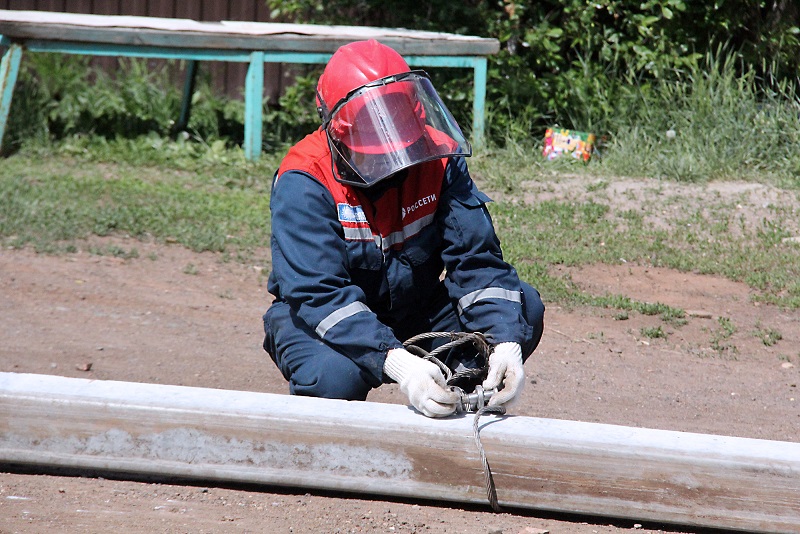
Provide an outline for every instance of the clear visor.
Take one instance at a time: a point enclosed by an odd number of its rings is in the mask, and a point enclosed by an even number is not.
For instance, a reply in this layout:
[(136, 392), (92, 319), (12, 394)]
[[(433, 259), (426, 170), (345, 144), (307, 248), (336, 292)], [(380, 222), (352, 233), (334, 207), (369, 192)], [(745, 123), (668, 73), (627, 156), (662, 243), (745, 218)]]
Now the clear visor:
[(325, 127), (333, 158), (334, 173), (340, 180), (357, 186), (368, 187), (408, 167), (421, 163), (450, 156), (471, 156), (471, 148), (455, 120), (438, 95), (426, 74), (420, 70), (378, 80), (355, 90), (335, 106)]

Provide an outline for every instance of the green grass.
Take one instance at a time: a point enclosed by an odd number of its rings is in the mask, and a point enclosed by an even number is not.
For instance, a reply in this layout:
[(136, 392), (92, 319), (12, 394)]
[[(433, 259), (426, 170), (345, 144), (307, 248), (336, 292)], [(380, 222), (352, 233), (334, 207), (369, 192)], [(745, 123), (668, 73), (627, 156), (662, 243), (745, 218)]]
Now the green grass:
[[(503, 199), (491, 207), (503, 241), (505, 253), (525, 279), (531, 280), (553, 300), (604, 305), (601, 299), (582, 294), (569, 279), (550, 275), (552, 265), (578, 266), (596, 262), (615, 264), (630, 262), (716, 275), (745, 283), (757, 291), (756, 299), (796, 309), (800, 306), (800, 247), (784, 241), (791, 236), (797, 212), (774, 205), (759, 223), (747, 222), (736, 201), (705, 197), (700, 203), (684, 197), (672, 197), (655, 188), (644, 200), (630, 197), (631, 209), (618, 209), (606, 193), (611, 183), (625, 177), (659, 179), (664, 185), (685, 183), (702, 184), (735, 180), (776, 186), (788, 198), (800, 199), (800, 102), (796, 88), (788, 83), (777, 86), (756, 79), (752, 73), (736, 76), (733, 60), (708, 55), (679, 79), (648, 86), (632, 85), (617, 105), (618, 111), (608, 125), (612, 131), (588, 165), (566, 157), (549, 163), (540, 157), (541, 143), (509, 141), (503, 149), (491, 148), (471, 161), (471, 167), (484, 186), (501, 193)], [(567, 198), (556, 193), (559, 183), (579, 175), (589, 184), (584, 193)], [(655, 213), (665, 224), (652, 223)]]
[(504, 149), (494, 153), (505, 161), (479, 165), (488, 182), (497, 190), (514, 191), (520, 181), (539, 176), (591, 173), (607, 180), (622, 176), (659, 178), (686, 183), (703, 183), (715, 180), (741, 180), (774, 184), (790, 189), (800, 189), (800, 88), (794, 83), (760, 79), (752, 68), (739, 75), (736, 55), (719, 51), (700, 56), (682, 71), (660, 81), (642, 82), (632, 77), (616, 91), (599, 91), (592, 98), (603, 100), (601, 108), (611, 110), (602, 118), (585, 117), (588, 124), (573, 125), (574, 129), (585, 130), (593, 123), (598, 129), (598, 149), (588, 167), (576, 161), (543, 162), (540, 157), (534, 161), (529, 155), (541, 152), (543, 132), (533, 132), (533, 137), (516, 135), (506, 141)]
[[(619, 264), (630, 262), (721, 276), (745, 283), (759, 291), (757, 299), (793, 308), (800, 308), (800, 246), (779, 240), (787, 233), (776, 229), (778, 223), (765, 221), (759, 229), (732, 232), (728, 229), (736, 223), (736, 211), (713, 210), (709, 216), (698, 212), (686, 214), (670, 221), (667, 227), (648, 223), (642, 213), (613, 212), (607, 201), (597, 200), (578, 202), (548, 200), (532, 204), (515, 201), (498, 202), (491, 208), (503, 242), (505, 255), (516, 266), (523, 278), (534, 281), (552, 298), (587, 302), (587, 298), (579, 293), (569, 279), (551, 276), (549, 267), (557, 265), (576, 266), (594, 263)], [(618, 301), (612, 307), (626, 309)]]
[[(675, 327), (686, 321), (684, 312), (658, 303), (637, 302), (621, 295), (593, 295), (583, 292), (568, 276), (555, 274), (559, 265), (574, 267), (596, 263), (650, 265), (719, 276), (749, 284), (758, 300), (794, 309), (800, 308), (800, 246), (789, 242), (798, 213), (776, 205), (758, 221), (746, 221), (735, 200), (710, 197), (700, 200), (666, 194), (669, 185), (737, 180), (775, 185), (785, 197), (800, 197), (800, 105), (795, 86), (769, 84), (750, 73), (737, 77), (732, 60), (708, 55), (678, 78), (652, 85), (630, 85), (613, 104), (617, 110), (602, 122), (607, 129), (598, 151), (588, 165), (565, 158), (546, 163), (541, 157), (541, 138), (510, 135), (503, 148), (483, 146), (469, 164), (479, 184), (499, 197), (490, 207), (507, 259), (518, 268), (521, 277), (540, 289), (547, 302), (612, 308), (621, 321), (633, 313), (658, 316)], [(258, 164), (246, 162), (241, 149), (223, 135), (223, 125), (238, 113), (234, 104), (215, 102), (202, 91), (192, 132), (172, 141), (164, 137), (175, 103), (174, 94), (153, 92), (152, 77), (132, 62), (125, 71), (126, 92), (107, 79), (93, 89), (108, 99), (100, 111), (69, 92), (74, 84), (77, 96), (91, 89), (86, 79), (66, 76), (27, 79), (31, 102), (16, 97), (14, 124), (40, 124), (29, 132), (19, 128), (13, 138), (14, 156), (0, 160), (0, 243), (5, 247), (31, 247), (47, 253), (71, 253), (93, 236), (125, 235), (144, 240), (177, 243), (196, 251), (211, 251), (244, 257), (267, 249), (269, 238), (268, 185), (281, 157), (281, 135), (268, 131), (271, 149)], [(622, 177), (644, 177), (660, 181), (640, 199), (631, 191), (624, 200), (610, 197), (613, 184)], [(139, 256), (137, 248), (91, 247), (91, 253), (130, 258)], [(559, 194), (558, 185), (574, 176), (584, 177), (585, 190)], [(728, 325), (722, 323), (714, 334), (719, 352), (727, 352)], [(155, 133), (140, 135), (127, 131), (131, 115), (152, 121), (138, 126)], [(309, 107), (299, 100), (288, 105), (277, 130), (286, 128), (296, 109)], [(765, 328), (756, 335), (773, 344), (779, 335)], [(42, 101), (52, 102), (47, 116), (38, 116)], [(61, 62), (48, 58), (50, 70), (61, 68)]]
[[(245, 258), (266, 250), (269, 240), (269, 185), (280, 154), (266, 154), (258, 164), (243, 161), (240, 149), (208, 146), (203, 150), (195, 146), (146, 137), (135, 140), (109, 141), (78, 138), (48, 147), (39, 145), (4, 160), (0, 172), (0, 243), (5, 247), (31, 247), (46, 253), (71, 253), (92, 236), (123, 235), (145, 240), (179, 244), (196, 251), (213, 251)], [(575, 169), (589, 175), (584, 198), (525, 199), (523, 181), (512, 173), (511, 191), (489, 206), (508, 260), (516, 266), (522, 278), (539, 288), (548, 302), (609, 308), (622, 320), (632, 313), (660, 316), (664, 322), (678, 326), (685, 322), (685, 312), (657, 303), (638, 302), (619, 295), (592, 295), (584, 292), (567, 276), (557, 274), (556, 265), (575, 267), (596, 263), (616, 264), (635, 263), (723, 276), (752, 286), (758, 300), (797, 309), (800, 305), (800, 246), (782, 241), (789, 233), (782, 225), (788, 214), (776, 208), (770, 218), (753, 227), (742, 224), (739, 212), (721, 199), (694, 206), (679, 198), (671, 216), (660, 215), (660, 225), (649, 222), (649, 215), (664, 207), (657, 190), (649, 193), (655, 199), (639, 203), (637, 210), (616, 208), (609, 196), (610, 178), (592, 175), (592, 167)], [(500, 173), (511, 164), (532, 169), (529, 182), (547, 190), (556, 179), (550, 173), (569, 165), (544, 166), (537, 154), (511, 158), (501, 153), (475, 158), (474, 173), (496, 190), (496, 184), (484, 174)], [(93, 248), (92, 253), (129, 258), (139, 256), (134, 244), (129, 249)], [(767, 343), (775, 335), (763, 334)]]
[(191, 166), (184, 162), (179, 167), (134, 165), (94, 161), (90, 158), (66, 155), (62, 152), (47, 153), (41, 149), (30, 153), (21, 153), (5, 160), (0, 171), (0, 239), (5, 247), (32, 246), (41, 252), (67, 252), (75, 248), (75, 242), (94, 236), (125, 235), (137, 238), (179, 243), (195, 251), (250, 251), (267, 243), (269, 234), (268, 191), (272, 170), (269, 160), (259, 164), (242, 164), (236, 151), (230, 151), (234, 163), (198, 160)]

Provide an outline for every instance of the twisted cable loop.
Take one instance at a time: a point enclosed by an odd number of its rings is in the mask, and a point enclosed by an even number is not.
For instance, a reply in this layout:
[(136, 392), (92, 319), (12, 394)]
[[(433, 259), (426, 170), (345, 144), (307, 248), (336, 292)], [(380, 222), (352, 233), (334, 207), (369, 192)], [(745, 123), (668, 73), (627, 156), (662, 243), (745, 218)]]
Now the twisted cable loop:
[[(440, 354), (445, 354), (453, 348), (471, 343), (484, 358), (484, 362), (488, 362), (488, 358), (491, 348), (488, 342), (483, 334), (476, 332), (428, 332), (411, 337), (403, 343), (405, 349), (412, 353), (437, 365), (442, 372), (448, 385), (461, 377), (473, 375), (475, 370), (467, 370), (455, 373), (446, 366), (440, 358)], [(437, 338), (450, 338), (450, 341), (429, 352), (416, 345), (421, 341)]]
[[(463, 394), (463, 390), (455, 385), (462, 378), (473, 380), (477, 378), (488, 369), (488, 363), (491, 347), (483, 334), (479, 333), (455, 332), (430, 332), (420, 334), (411, 338), (404, 342), (404, 347), (410, 352), (437, 365), (442, 371), (448, 385), (455, 390)], [(480, 455), (486, 488), (487, 497), (492, 510), (498, 513), (503, 511), (498, 502), (497, 494), (490, 466), (481, 442), (479, 422), (482, 415), (489, 414), (505, 415), (506, 411), (505, 406), (478, 406), (473, 422), (473, 438)], [(468, 369), (454, 373), (439, 359), (439, 355), (467, 343), (472, 343), (484, 359), (485, 367), (481, 369)], [(450, 341), (429, 352), (416, 345), (420, 341), (444, 337), (450, 338)]]

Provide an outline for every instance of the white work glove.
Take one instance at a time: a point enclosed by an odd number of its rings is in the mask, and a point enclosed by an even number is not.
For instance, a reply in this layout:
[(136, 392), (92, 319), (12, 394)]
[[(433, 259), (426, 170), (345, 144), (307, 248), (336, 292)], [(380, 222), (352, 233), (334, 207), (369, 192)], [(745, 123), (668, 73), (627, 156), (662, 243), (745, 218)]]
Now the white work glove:
[(523, 389), (525, 378), (520, 344), (513, 342), (506, 342), (497, 344), (489, 358), (489, 373), (481, 386), (486, 390), (494, 389), (503, 383), (503, 389), (492, 395), (487, 406), (504, 406), (512, 404), (517, 400)]
[(454, 413), (460, 398), (458, 394), (450, 390), (446, 385), (444, 377), (437, 365), (414, 355), (402, 348), (389, 350), (384, 365), (384, 373), (397, 382), (413, 406), (420, 412), (429, 417), (444, 417)]

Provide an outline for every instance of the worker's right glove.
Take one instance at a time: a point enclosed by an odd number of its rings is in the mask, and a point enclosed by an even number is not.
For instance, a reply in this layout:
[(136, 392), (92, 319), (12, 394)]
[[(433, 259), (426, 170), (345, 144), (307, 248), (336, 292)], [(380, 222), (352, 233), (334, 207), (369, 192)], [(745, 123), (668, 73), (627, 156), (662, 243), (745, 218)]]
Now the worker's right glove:
[(384, 365), (384, 373), (397, 382), (413, 406), (420, 412), (429, 417), (445, 417), (455, 412), (460, 398), (458, 394), (447, 387), (441, 370), (433, 363), (416, 356), (402, 348), (389, 350)]
[(511, 342), (497, 344), (489, 358), (489, 373), (483, 384), (483, 388), (487, 390), (499, 387), (502, 382), (504, 388), (493, 395), (488, 404), (490, 406), (509, 406), (519, 399), (524, 386), (525, 378), (521, 348), (520, 344)]

